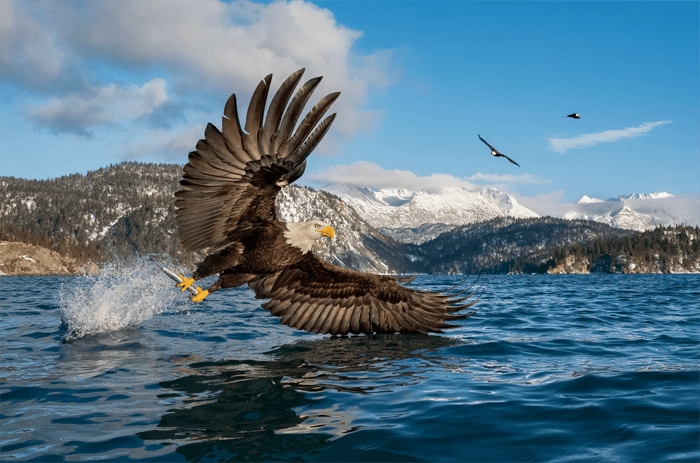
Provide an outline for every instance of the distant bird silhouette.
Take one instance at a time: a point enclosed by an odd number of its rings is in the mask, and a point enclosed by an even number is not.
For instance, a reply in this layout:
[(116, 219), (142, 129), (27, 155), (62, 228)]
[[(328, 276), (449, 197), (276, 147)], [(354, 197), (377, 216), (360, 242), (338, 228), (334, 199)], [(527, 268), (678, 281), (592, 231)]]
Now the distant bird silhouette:
[(566, 118), (580, 119), (580, 114), (576, 113), (573, 113), (563, 117)]
[(491, 155), (497, 157), (504, 157), (510, 161), (512, 163), (520, 167), (518, 163), (514, 161), (509, 157), (499, 152), (491, 145), (487, 142), (479, 135), (478, 135), (480, 140), (485, 144), (491, 149)]

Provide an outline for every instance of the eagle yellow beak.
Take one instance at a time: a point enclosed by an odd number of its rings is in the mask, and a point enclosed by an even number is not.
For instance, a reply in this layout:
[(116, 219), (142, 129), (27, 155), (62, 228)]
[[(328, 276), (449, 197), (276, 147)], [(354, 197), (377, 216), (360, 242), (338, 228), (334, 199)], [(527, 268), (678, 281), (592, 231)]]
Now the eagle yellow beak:
[(321, 235), (330, 237), (332, 240), (334, 237), (334, 231), (330, 226), (326, 226), (325, 228), (319, 231), (319, 232)]

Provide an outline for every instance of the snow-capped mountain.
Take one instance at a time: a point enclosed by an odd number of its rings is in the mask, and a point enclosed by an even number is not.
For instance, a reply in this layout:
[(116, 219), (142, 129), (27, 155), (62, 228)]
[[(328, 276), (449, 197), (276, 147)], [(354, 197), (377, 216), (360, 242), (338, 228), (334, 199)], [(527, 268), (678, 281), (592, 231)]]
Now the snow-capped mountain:
[(407, 258), (399, 244), (383, 235), (363, 219), (351, 208), (344, 205), (338, 197), (326, 192), (291, 185), (282, 189), (277, 198), (276, 206), (281, 220), (287, 222), (302, 222), (312, 220), (322, 220), (332, 225), (336, 233), (334, 240), (317, 240), (314, 250), (330, 262), (340, 266), (375, 273), (395, 273), (397, 267), (402, 266)]
[(584, 195), (578, 202), (577, 200), (577, 204), (583, 204), (598, 203), (605, 202), (605, 200), (598, 199), (596, 198), (592, 198), (586, 195)]
[(436, 223), (460, 225), (501, 217), (509, 216), (519, 218), (539, 217), (536, 213), (522, 206), (512, 197), (492, 187), (485, 187), (475, 191), (457, 187), (446, 187), (438, 192), (416, 191), (401, 189), (383, 189), (376, 191), (366, 188), (347, 185), (330, 185), (322, 189), (340, 197), (344, 203), (350, 206), (365, 220), (374, 227), (397, 228), (416, 228), (423, 224), (431, 224)]
[(674, 198), (675, 195), (665, 192), (646, 194), (640, 193), (636, 193), (632, 194), (622, 195), (612, 198), (605, 200), (589, 197), (588, 195), (583, 195), (577, 202), (577, 204), (603, 203), (607, 201), (616, 201), (623, 202), (629, 200), (642, 200), (657, 199)]
[(664, 223), (656, 218), (648, 215), (639, 213), (626, 206), (615, 213), (601, 214), (592, 216), (587, 219), (598, 222), (605, 223), (614, 227), (619, 228), (641, 231), (651, 230)]
[(614, 227), (642, 231), (651, 230), (659, 226), (669, 226), (685, 224), (692, 225), (698, 225), (699, 219), (692, 206), (684, 206), (684, 201), (667, 192), (643, 194), (638, 193), (623, 195), (605, 200), (593, 198), (585, 195), (573, 205), (572, 209), (565, 213), (564, 217), (568, 219), (586, 219), (608, 224)]
[(611, 201), (640, 200), (657, 199), (669, 198), (673, 198), (675, 196), (664, 191), (659, 193), (643, 194), (638, 193), (618, 196), (614, 198), (608, 199)]

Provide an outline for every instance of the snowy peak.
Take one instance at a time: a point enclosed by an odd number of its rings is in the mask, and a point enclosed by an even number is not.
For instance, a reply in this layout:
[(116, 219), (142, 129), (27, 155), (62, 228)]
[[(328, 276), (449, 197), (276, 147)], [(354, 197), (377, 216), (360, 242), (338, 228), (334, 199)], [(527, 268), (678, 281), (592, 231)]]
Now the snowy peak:
[(522, 218), (529, 217), (539, 217), (536, 213), (522, 206), (512, 197), (494, 188), (487, 187), (474, 191), (459, 187), (445, 187), (438, 192), (415, 191), (404, 189), (383, 189), (376, 191), (370, 189), (348, 185), (330, 185), (322, 189), (339, 196), (346, 203), (353, 207), (360, 216), (374, 227), (386, 227), (393, 228), (406, 227), (413, 228), (425, 224), (439, 223), (461, 225), (478, 221), (507, 216)]
[(602, 214), (590, 217), (590, 220), (607, 224), (617, 228), (629, 229), (641, 231), (653, 230), (658, 225), (660, 225), (659, 221), (648, 215), (637, 212), (625, 205), (622, 209), (615, 213)]
[(570, 208), (563, 216), (568, 219), (583, 219), (592, 220), (608, 224), (615, 227), (640, 231), (650, 230), (659, 226), (671, 226), (685, 224), (698, 224), (698, 218), (694, 208), (689, 203), (687, 199), (677, 198), (672, 194), (663, 191), (659, 193), (643, 194), (638, 193), (622, 195), (605, 200), (596, 199), (585, 195)]
[(586, 195), (583, 195), (577, 202), (577, 204), (582, 204), (601, 203), (605, 201), (596, 198), (592, 198)]
[[(614, 201), (637, 200), (644, 200), (655, 199), (672, 198), (675, 196), (664, 191), (659, 193), (654, 193), (648, 194), (638, 193), (623, 195), (618, 196), (613, 198), (609, 198), (607, 201)], [(602, 203), (606, 201), (601, 199), (594, 198), (584, 195), (577, 202), (577, 204), (583, 204)]]
[[(502, 217), (526, 218), (539, 217), (535, 212), (520, 205), (514, 197), (495, 188), (487, 186), (472, 190), (459, 187), (445, 187), (436, 192), (392, 188), (378, 190), (348, 185), (331, 185), (323, 189), (338, 196), (372, 226), (378, 228), (399, 228), (416, 229), (425, 224), (462, 225)], [(629, 194), (606, 200), (599, 199), (585, 195), (561, 215), (568, 219), (585, 219), (604, 223), (614, 227), (642, 231), (665, 225), (697, 224), (697, 213), (679, 215), (670, 212), (668, 199), (680, 200), (668, 192), (646, 194)]]
[(522, 218), (539, 217), (539, 215), (521, 205), (511, 196), (492, 187), (483, 187), (480, 191), (481, 195), (496, 202), (501, 208), (506, 211), (508, 216)]
[(638, 193), (618, 196), (609, 200), (611, 201), (637, 200), (661, 199), (666, 198), (672, 198), (675, 196), (664, 191), (659, 193), (643, 194)]

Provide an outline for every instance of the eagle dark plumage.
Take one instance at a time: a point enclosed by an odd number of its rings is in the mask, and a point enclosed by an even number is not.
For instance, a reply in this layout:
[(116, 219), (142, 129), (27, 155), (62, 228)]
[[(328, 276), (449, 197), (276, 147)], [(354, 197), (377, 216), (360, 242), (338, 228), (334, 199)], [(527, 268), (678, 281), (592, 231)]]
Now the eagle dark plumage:
[(580, 114), (576, 113), (573, 113), (566, 116), (563, 117), (565, 118), (580, 119)]
[(334, 230), (324, 222), (282, 223), (275, 214), (275, 199), (280, 189), (301, 177), (308, 157), (330, 128), (336, 114), (321, 120), (340, 93), (332, 93), (321, 99), (294, 130), (299, 116), (321, 78), (310, 79), (291, 97), (303, 74), (303, 68), (287, 78), (273, 97), (264, 119), (264, 112), (272, 75), (265, 77), (254, 92), (246, 116), (245, 131), (240, 127), (234, 94), (226, 102), (221, 132), (209, 123), (204, 137), (190, 154), (175, 202), (178, 229), (182, 245), (189, 251), (206, 250), (206, 256), (192, 276), (178, 285), (184, 290), (198, 280), (218, 273), (219, 279), (206, 290), (201, 290), (192, 300), (198, 302), (217, 290), (249, 284), (259, 299), (271, 299), (262, 306), (288, 326), (316, 333), (344, 334), (353, 333), (428, 333), (456, 327), (445, 322), (467, 318), (474, 313), (457, 313), (475, 304), (467, 301), (474, 293), (459, 298), (463, 292), (437, 293), (403, 287), (400, 278), (363, 273), (338, 267), (319, 258), (310, 249), (320, 236), (334, 237)]
[(478, 135), (479, 139), (491, 149), (491, 155), (497, 157), (503, 157), (505, 158), (512, 163), (520, 167), (518, 163), (513, 160), (509, 157), (501, 153), (497, 150), (491, 145)]

